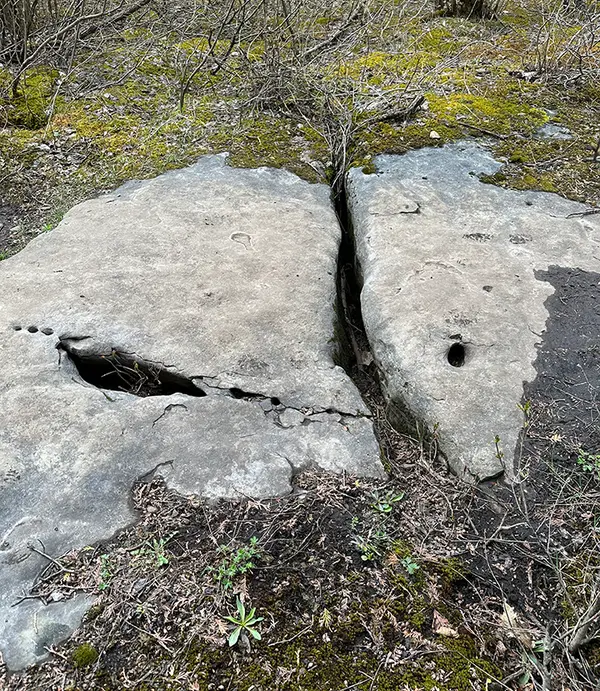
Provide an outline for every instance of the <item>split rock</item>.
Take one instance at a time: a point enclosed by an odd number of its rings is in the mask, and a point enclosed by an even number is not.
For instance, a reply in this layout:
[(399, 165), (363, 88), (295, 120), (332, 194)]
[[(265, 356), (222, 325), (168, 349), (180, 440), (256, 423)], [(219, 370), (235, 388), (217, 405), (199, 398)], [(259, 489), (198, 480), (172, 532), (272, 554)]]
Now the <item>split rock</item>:
[(366, 175), (354, 168), (348, 178), (349, 202), (358, 261), (363, 284), (361, 299), (363, 319), (396, 427), (412, 432), (435, 431), (442, 451), (455, 471), (484, 481), (505, 472), (512, 477), (519, 452), (519, 436), (523, 424), (524, 384), (537, 378), (534, 363), (549, 315), (546, 302), (554, 287), (541, 276), (551, 267), (577, 267), (585, 271), (598, 271), (600, 252), (600, 215), (585, 214), (585, 206), (548, 193), (508, 190), (480, 181), (479, 174), (494, 174), (501, 166), (484, 148), (470, 141), (435, 149), (425, 148), (400, 156), (386, 155), (375, 158), (376, 174)]
[[(48, 604), (28, 599), (15, 606), (51, 558), (110, 536), (136, 519), (128, 501), (132, 483), (157, 469), (171, 488), (205, 497), (272, 496), (290, 492), (293, 472), (311, 465), (328, 470), (383, 477), (384, 473), (367, 408), (347, 374), (335, 363), (336, 263), (341, 234), (326, 186), (308, 184), (286, 171), (232, 169), (221, 155), (149, 181), (128, 183), (115, 192), (81, 204), (70, 211), (56, 229), (35, 239), (18, 255), (0, 263), (0, 359), (3, 367), (0, 383), (0, 649), (10, 670), (20, 669), (45, 657), (46, 648), (72, 632), (90, 600), (81, 598)], [(140, 397), (136, 386), (118, 392), (120, 376), (144, 376), (155, 374), (164, 384), (152, 396)]]

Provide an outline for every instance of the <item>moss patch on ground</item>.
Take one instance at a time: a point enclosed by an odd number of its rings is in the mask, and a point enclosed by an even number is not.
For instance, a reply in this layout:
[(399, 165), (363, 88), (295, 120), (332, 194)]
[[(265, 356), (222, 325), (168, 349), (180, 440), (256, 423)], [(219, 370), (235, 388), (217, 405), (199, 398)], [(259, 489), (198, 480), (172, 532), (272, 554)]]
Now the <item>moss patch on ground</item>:
[[(510, 3), (501, 21), (473, 21), (418, 12), (412, 5), (379, 0), (368, 17), (357, 16), (346, 30), (344, 8), (336, 6), (326, 17), (304, 8), (291, 25), (273, 21), (252, 25), (231, 51), (228, 40), (209, 41), (211, 15), (190, 17), (189, 29), (164, 31), (154, 13), (144, 22), (130, 22), (92, 48), (82, 50), (68, 74), (49, 63), (35, 65), (22, 76), (16, 99), (11, 96), (9, 70), (0, 70), (0, 95), (6, 116), (0, 139), (3, 187), (0, 204), (22, 209), (22, 236), (1, 250), (11, 252), (75, 203), (130, 178), (146, 178), (185, 165), (204, 153), (230, 151), (232, 165), (284, 167), (311, 181), (327, 181), (342, 165), (359, 165), (371, 171), (373, 157), (382, 152), (401, 153), (415, 147), (437, 146), (466, 136), (492, 138), (496, 154), (507, 161), (502, 185), (552, 191), (593, 204), (600, 203), (598, 164), (590, 164), (591, 149), (600, 137), (600, 88), (594, 74), (596, 49), (590, 44), (578, 64), (582, 76), (573, 81), (553, 77), (575, 68), (560, 51), (587, 29), (570, 18), (567, 32), (552, 34), (547, 47), (547, 73), (531, 71), (536, 59), (535, 35), (546, 26), (532, 3)], [(574, 140), (567, 144), (535, 139), (536, 128), (550, 119), (570, 128)], [(391, 112), (406, 106), (419, 93), (425, 94), (425, 105), (404, 122), (387, 119)], [(302, 51), (325, 42), (327, 49), (306, 54)], [(181, 91), (185, 83), (184, 107), (180, 109)], [(340, 38), (328, 45), (327, 41), (341, 30)]]

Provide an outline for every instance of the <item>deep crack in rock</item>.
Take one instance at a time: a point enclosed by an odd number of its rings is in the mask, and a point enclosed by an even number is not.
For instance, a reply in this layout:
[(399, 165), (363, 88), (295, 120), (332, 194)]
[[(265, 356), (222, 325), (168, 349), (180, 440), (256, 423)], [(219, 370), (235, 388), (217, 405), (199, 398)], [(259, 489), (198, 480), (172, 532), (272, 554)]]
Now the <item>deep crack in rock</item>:
[(57, 348), (66, 353), (83, 380), (99, 389), (125, 392), (141, 397), (170, 395), (180, 393), (196, 397), (206, 396), (206, 392), (189, 379), (168, 370), (155, 363), (150, 363), (114, 349), (105, 354), (81, 355), (73, 347), (69, 338), (59, 341)]

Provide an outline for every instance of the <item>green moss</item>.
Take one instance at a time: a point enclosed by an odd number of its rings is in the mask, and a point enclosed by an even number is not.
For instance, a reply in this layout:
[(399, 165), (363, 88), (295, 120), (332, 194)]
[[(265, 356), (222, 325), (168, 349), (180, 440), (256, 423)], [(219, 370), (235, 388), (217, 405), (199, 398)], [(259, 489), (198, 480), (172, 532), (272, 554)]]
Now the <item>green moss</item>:
[(499, 184), (506, 181), (506, 176), (503, 172), (499, 171), (493, 174), (480, 174), (479, 179), (482, 183), (489, 184)]
[(76, 667), (84, 667), (89, 666), (96, 662), (99, 656), (97, 650), (92, 646), (90, 644), (84, 643), (74, 650), (71, 657), (73, 662)]
[(467, 122), (477, 127), (490, 130), (499, 134), (508, 134), (518, 132), (528, 134), (547, 121), (548, 117), (544, 111), (500, 95), (491, 94), (487, 96), (459, 93), (441, 97), (431, 93), (427, 97), (431, 113), (441, 120), (449, 118), (451, 122)]
[[(500, 671), (490, 662), (478, 656), (471, 641), (465, 638), (449, 643), (446, 651), (435, 657), (426, 656), (413, 663), (407, 662), (395, 668), (382, 669), (376, 656), (354, 649), (345, 649), (345, 641), (337, 637), (337, 631), (333, 630), (329, 636), (331, 640), (325, 643), (320, 636), (260, 652), (268, 656), (270, 665), (266, 668), (263, 662), (249, 660), (244, 667), (244, 673), (236, 683), (239, 691), (249, 691), (258, 685), (262, 688), (269, 684), (275, 689), (278, 669), (296, 670), (286, 687), (290, 691), (331, 691), (340, 689), (342, 680), (346, 686), (360, 684), (377, 673), (377, 688), (381, 691), (396, 691), (400, 688), (418, 688), (424, 691), (471, 691), (473, 681), (478, 680), (484, 684), (501, 676)], [(362, 634), (366, 634), (363, 627)]]
[(450, 55), (460, 47), (461, 43), (456, 37), (454, 33), (446, 26), (434, 26), (421, 36), (418, 43), (420, 49), (429, 53), (433, 53), (446, 55)]
[(523, 152), (519, 150), (514, 150), (510, 155), (510, 159), (509, 157), (510, 162), (515, 163), (523, 163), (527, 160), (526, 156)]
[(16, 96), (12, 94), (11, 88), (7, 88), (7, 82), (12, 80), (5, 69), (0, 80), (3, 84), (5, 93), (3, 105), (6, 111), (8, 122), (12, 126), (29, 130), (37, 130), (45, 126), (48, 120), (51, 99), (54, 93), (56, 82), (58, 78), (58, 71), (43, 67), (37, 67), (26, 71), (20, 78)]
[(237, 128), (225, 127), (210, 138), (210, 148), (216, 151), (226, 151), (230, 153), (229, 163), (234, 166), (243, 167), (254, 167), (267, 166), (277, 168), (285, 168), (312, 182), (320, 181), (320, 175), (303, 160), (305, 153), (309, 153), (310, 157), (314, 156), (313, 135), (309, 133), (306, 138), (301, 130), (300, 132), (291, 120), (264, 115), (258, 117), (244, 119)]

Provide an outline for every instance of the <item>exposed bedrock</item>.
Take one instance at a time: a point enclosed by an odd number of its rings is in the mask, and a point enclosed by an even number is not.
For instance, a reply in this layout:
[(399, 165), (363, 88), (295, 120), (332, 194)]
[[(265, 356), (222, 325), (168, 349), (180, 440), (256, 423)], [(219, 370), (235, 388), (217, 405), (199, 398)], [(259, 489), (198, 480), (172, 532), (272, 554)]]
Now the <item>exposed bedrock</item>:
[(0, 360), (0, 649), (9, 668), (17, 670), (46, 656), (45, 648), (69, 634), (91, 602), (87, 596), (46, 605), (36, 600), (22, 601), (50, 557), (107, 538), (136, 519), (127, 499), (133, 483), (156, 468), (174, 490), (205, 497), (272, 496), (290, 492), (292, 473), (307, 466), (361, 475), (384, 476), (368, 410), (347, 374), (335, 364), (336, 261), (341, 235), (326, 186), (311, 185), (284, 171), (233, 169), (218, 155), (149, 181), (128, 183), (115, 192), (74, 207), (55, 230), (36, 238), (21, 254), (0, 263)]
[(540, 276), (552, 266), (598, 271), (600, 264), (600, 215), (587, 214), (584, 206), (549, 193), (507, 190), (480, 181), (479, 174), (493, 174), (500, 166), (484, 148), (468, 141), (439, 149), (427, 148), (401, 155), (376, 157), (376, 174), (366, 175), (356, 168), (350, 172), (347, 185), (357, 259), (363, 285), (361, 296), (363, 320), (396, 427), (414, 432), (422, 424), (438, 436), (440, 448), (454, 469), (481, 480), (513, 472), (523, 421), (524, 383), (536, 380), (535, 359), (549, 315), (545, 302), (555, 289)]

